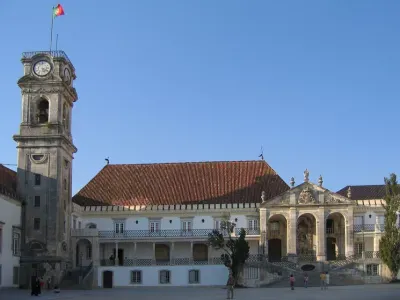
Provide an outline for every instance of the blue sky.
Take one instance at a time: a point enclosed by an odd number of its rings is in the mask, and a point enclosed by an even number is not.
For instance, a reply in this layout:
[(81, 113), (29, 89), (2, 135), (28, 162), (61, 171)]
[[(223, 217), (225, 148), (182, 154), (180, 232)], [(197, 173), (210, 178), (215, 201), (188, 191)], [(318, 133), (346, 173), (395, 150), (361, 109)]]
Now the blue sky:
[[(321, 173), (324, 178), (324, 186), (335, 191), (349, 184), (381, 184), (391, 171), (400, 174), (399, 148), (400, 28), (400, 1), (345, 0), (275, 1), (199, 0), (135, 1), (64, 0), (62, 4), (67, 15), (55, 19), (54, 32), (59, 34), (58, 48), (65, 51), (74, 64), (78, 77), (75, 83), (79, 98), (73, 110), (73, 137), (78, 150), (74, 160), (73, 191), (77, 192), (105, 165), (104, 158), (109, 156), (112, 163), (143, 163), (257, 159), (263, 145), (265, 160), (288, 182), (293, 175), (300, 184), (305, 167), (310, 170), (310, 179), (315, 182)], [(51, 8), (57, 2), (45, 0), (2, 0), (0, 4), (1, 67), (0, 80), (0, 95), (3, 111), (0, 121), (0, 163), (16, 163), (16, 150), (12, 135), (18, 132), (21, 97), (16, 82), (22, 74), (21, 52), (49, 49)]]

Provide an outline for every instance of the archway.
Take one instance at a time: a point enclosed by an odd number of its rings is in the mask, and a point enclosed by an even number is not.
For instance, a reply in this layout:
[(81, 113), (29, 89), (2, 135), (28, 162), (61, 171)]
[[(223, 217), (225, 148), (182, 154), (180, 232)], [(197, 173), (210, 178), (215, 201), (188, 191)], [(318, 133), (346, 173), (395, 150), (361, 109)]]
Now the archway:
[(103, 288), (112, 288), (113, 286), (113, 272), (108, 270), (107, 271), (103, 271)]
[(92, 243), (87, 239), (80, 239), (76, 244), (76, 258), (75, 256), (76, 267), (84, 267), (90, 265), (92, 262)]
[(316, 219), (313, 215), (309, 213), (305, 213), (300, 216), (297, 221), (296, 234), (297, 255), (300, 261), (316, 261)]
[(334, 260), (341, 259), (345, 257), (345, 220), (344, 215), (338, 212), (334, 212), (329, 215), (326, 220), (326, 256), (327, 260)]
[(268, 230), (267, 234), (268, 244), (268, 257), (269, 261), (281, 261), (282, 257), (286, 255), (287, 251), (287, 219), (281, 214), (275, 214), (270, 217), (268, 221)]

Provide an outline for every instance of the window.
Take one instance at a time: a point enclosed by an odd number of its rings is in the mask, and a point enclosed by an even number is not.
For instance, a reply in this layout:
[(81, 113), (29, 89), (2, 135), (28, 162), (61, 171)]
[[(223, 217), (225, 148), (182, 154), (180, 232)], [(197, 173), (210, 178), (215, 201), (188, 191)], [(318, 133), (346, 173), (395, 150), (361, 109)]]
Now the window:
[(254, 230), (259, 228), (259, 224), (258, 226), (259, 223), (257, 219), (251, 219), (249, 220), (248, 221), (248, 229)]
[(123, 234), (124, 232), (124, 223), (122, 222), (115, 222), (114, 226), (115, 230), (115, 233), (119, 234)]
[(159, 277), (160, 284), (169, 284), (170, 282), (170, 271), (168, 270), (161, 270), (159, 274), (160, 276), (159, 275), (160, 279)]
[(192, 229), (192, 222), (190, 221), (182, 221), (182, 230), (185, 231), (191, 231)]
[(142, 282), (142, 271), (138, 270), (133, 270), (135, 271), (131, 271), (131, 283), (134, 284), (141, 284)]
[(375, 264), (371, 264), (367, 265), (367, 275), (370, 276), (375, 276), (379, 275), (379, 265)]
[(35, 196), (34, 201), (34, 207), (40, 207), (40, 196)]
[(222, 228), (223, 222), (220, 220), (215, 220), (214, 223), (214, 229), (219, 230), (223, 229)]
[(35, 185), (37, 186), (41, 185), (41, 175), (39, 174), (35, 174)]
[(63, 230), (64, 233), (66, 233), (66, 221), (64, 221)]
[(40, 230), (40, 218), (34, 218), (34, 222), (33, 227), (34, 230)]
[(14, 266), (13, 269), (13, 285), (19, 285), (19, 268), (18, 266)]
[(64, 190), (67, 191), (67, 181), (65, 178), (63, 181)]
[(189, 270), (189, 284), (198, 284), (200, 281), (200, 271), (198, 270)]
[(87, 245), (86, 250), (86, 259), (91, 259), (92, 257), (92, 247), (91, 245)]
[(47, 100), (43, 99), (42, 98), (38, 105), (37, 121), (39, 124), (43, 124), (48, 122), (49, 116), (48, 117), (49, 111), (49, 103)]
[(77, 222), (77, 218), (75, 217), (73, 217), (73, 229), (76, 229)]
[(362, 243), (356, 243), (355, 246), (355, 254), (358, 255), (362, 255), (363, 249), (364, 248)]
[(159, 232), (160, 230), (160, 222), (158, 221), (151, 221), (150, 224), (150, 232)]
[(13, 232), (13, 238), (12, 245), (13, 255), (15, 256), (19, 256), (20, 254), (20, 252), (21, 236), (19, 232)]
[(82, 225), (80, 220), (79, 222), (78, 220), (78, 229), (81, 229), (81, 225)]
[(273, 231), (279, 231), (280, 227), (279, 222), (271, 222), (270, 225), (270, 230)]

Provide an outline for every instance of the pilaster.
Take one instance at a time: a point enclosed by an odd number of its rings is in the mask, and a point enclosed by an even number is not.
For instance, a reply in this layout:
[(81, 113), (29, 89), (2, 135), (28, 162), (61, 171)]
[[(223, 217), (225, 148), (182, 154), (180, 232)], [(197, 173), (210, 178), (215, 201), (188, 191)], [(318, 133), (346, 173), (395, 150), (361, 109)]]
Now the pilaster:
[(297, 256), (297, 211), (296, 207), (291, 207), (289, 210), (289, 216), (287, 227), (287, 248), (288, 256)]
[(319, 207), (317, 213), (317, 218), (316, 222), (317, 222), (316, 226), (317, 244), (317, 253), (316, 253), (318, 262), (319, 261), (325, 261), (326, 259), (326, 229), (325, 212), (325, 208), (323, 207)]
[[(345, 250), (346, 254), (346, 258), (348, 256), (352, 256), (354, 253), (354, 226), (353, 213), (353, 209), (349, 207), (348, 213), (346, 221), (345, 233), (346, 245)], [(365, 246), (366, 245), (362, 246), (365, 247)]]

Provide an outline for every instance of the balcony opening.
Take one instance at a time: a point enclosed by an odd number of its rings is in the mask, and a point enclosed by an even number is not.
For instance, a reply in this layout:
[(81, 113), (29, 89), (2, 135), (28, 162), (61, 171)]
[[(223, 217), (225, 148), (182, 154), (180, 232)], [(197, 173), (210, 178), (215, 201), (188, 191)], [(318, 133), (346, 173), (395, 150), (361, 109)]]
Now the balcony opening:
[(40, 124), (44, 124), (48, 122), (49, 118), (49, 102), (45, 99), (40, 99), (38, 103), (37, 110), (37, 122)]
[(192, 256), (193, 254), (193, 260), (197, 263), (199, 263), (204, 262), (204, 263), (208, 262), (208, 246), (205, 244), (194, 244), (193, 247), (193, 251)]
[(170, 248), (168, 245), (164, 244), (156, 244), (155, 247), (155, 259), (157, 264), (162, 264), (171, 262), (170, 261)]

